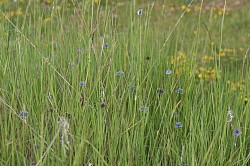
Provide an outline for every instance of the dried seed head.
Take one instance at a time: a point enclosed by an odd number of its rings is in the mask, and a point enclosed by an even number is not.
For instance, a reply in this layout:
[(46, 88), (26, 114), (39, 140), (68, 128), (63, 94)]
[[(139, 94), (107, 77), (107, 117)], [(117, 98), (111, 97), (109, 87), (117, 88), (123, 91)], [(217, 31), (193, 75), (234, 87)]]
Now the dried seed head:
[(101, 104), (101, 109), (103, 109), (107, 108), (108, 105), (104, 102), (102, 103)]

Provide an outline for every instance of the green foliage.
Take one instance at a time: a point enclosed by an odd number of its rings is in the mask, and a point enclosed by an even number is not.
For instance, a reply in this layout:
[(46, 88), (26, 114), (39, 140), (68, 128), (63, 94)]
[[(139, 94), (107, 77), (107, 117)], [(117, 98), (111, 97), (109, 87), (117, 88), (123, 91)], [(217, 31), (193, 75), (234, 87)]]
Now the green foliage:
[[(249, 105), (250, 91), (249, 77), (250, 72), (248, 36), (249, 3), (232, 10), (229, 3), (226, 11), (220, 6), (209, 6), (203, 2), (183, 1), (139, 2), (135, 1), (110, 3), (112, 1), (51, 1), (47, 0), (38, 2), (34, 1), (17, 1), (17, 3), (4, 1), (0, 1), (3, 5), (1, 9), (0, 26), (0, 108), (0, 165), (87, 165), (91, 163), (97, 165), (248, 165), (250, 157)], [(138, 9), (142, 9), (142, 15), (137, 14)]]

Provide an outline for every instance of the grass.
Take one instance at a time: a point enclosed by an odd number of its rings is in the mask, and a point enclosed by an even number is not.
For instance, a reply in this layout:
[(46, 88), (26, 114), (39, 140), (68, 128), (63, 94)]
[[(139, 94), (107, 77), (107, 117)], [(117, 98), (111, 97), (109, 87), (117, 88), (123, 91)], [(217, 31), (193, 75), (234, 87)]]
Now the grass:
[[(97, 165), (248, 165), (250, 158), (249, 129), (250, 117), (248, 100), (250, 96), (249, 83), (250, 66), (249, 61), (249, 2), (230, 11), (230, 3), (225, 6), (210, 6), (202, 2), (185, 1), (139, 2), (117, 2), (109, 3), (86, 0), (82, 2), (65, 1), (17, 2), (18, 3), (1, 1), (0, 36), (0, 115), (0, 165), (87, 165), (91, 163)], [(138, 9), (142, 9), (142, 15), (137, 14)], [(24, 111), (28, 111), (28, 117), (24, 116)], [(171, 74), (166, 74), (166, 70), (171, 70)], [(183, 88), (183, 93), (176, 92)]]

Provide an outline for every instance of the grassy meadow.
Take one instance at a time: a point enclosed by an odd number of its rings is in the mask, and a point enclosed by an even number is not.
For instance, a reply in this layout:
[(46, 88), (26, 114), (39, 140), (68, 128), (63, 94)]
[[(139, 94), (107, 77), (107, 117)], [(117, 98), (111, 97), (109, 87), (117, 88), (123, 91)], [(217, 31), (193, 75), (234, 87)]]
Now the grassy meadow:
[(119, 165), (139, 165), (193, 166), (212, 165), (221, 166), (228, 165), (247, 166), (250, 162), (250, 78), (250, 10), (250, 3), (243, 0), (163, 0), (159, 1), (149, 0), (113, 0), (86, 0), (82, 1), (70, 0), (43, 0), (37, 1), (13, 0), (0, 0), (0, 143), (0, 165), (6, 166), (41, 165), (47, 166), (68, 165), (80, 166)]

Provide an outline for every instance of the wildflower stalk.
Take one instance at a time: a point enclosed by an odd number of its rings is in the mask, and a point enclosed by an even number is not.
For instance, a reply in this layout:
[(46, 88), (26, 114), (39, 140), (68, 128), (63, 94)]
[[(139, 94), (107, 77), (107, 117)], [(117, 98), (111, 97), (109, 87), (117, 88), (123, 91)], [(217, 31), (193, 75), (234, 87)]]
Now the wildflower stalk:
[(182, 145), (182, 151), (180, 161), (180, 166), (184, 165), (183, 164), (183, 160), (185, 153), (185, 147), (186, 146)]
[(229, 107), (228, 115), (229, 119), (229, 121), (228, 121), (232, 129), (233, 129), (233, 123), (232, 125), (233, 117), (233, 110), (229, 109), (231, 108)]
[(60, 127), (57, 131), (57, 132), (52, 141), (49, 145), (46, 150), (38, 161), (36, 165), (37, 166), (39, 165), (49, 151), (54, 143), (60, 132)]
[(65, 146), (64, 141), (64, 137), (67, 145), (69, 149), (70, 147), (70, 143), (68, 137), (69, 124), (68, 123), (66, 119), (62, 117), (60, 117), (59, 123), (59, 127), (54, 137), (44, 153), (43, 154), (37, 163), (36, 166), (38, 166), (45, 157), (51, 148), (58, 136), (59, 136), (60, 132), (62, 133), (61, 139), (61, 143), (64, 151), (65, 156), (66, 154)]
[[(61, 143), (64, 153), (65, 157), (66, 155), (66, 148), (69, 149), (70, 149), (70, 142), (68, 136), (69, 127), (69, 123), (67, 121), (64, 117), (60, 117), (59, 124), (59, 129), (61, 133), (61, 137), (60, 139)], [(64, 140), (66, 141), (66, 145), (65, 146)]]

